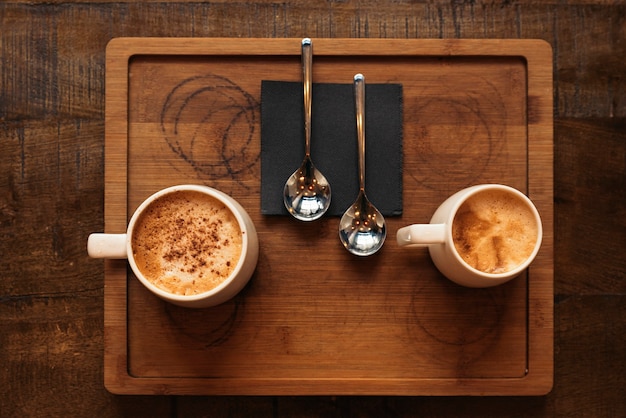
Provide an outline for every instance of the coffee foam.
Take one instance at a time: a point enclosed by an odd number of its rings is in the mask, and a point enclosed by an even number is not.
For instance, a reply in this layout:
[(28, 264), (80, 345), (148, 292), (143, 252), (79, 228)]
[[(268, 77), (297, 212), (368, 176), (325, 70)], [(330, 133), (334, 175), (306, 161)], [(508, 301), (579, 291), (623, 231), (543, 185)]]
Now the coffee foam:
[(538, 237), (538, 226), (534, 214), (524, 201), (510, 192), (499, 190), (485, 190), (474, 195), (461, 205), (453, 221), (452, 234), (456, 250), (466, 263), (478, 270), (493, 274), (508, 272), (514, 269), (526, 261), (531, 255), (534, 250)]
[(161, 197), (150, 204), (142, 214), (135, 225), (132, 240), (133, 254), (138, 268), (145, 277), (159, 288), (172, 294), (185, 295), (193, 295), (208, 291), (216, 287), (229, 277), (235, 268), (241, 255), (242, 247), (242, 232), (235, 216), (223, 203), (209, 195), (194, 191), (177, 191)]

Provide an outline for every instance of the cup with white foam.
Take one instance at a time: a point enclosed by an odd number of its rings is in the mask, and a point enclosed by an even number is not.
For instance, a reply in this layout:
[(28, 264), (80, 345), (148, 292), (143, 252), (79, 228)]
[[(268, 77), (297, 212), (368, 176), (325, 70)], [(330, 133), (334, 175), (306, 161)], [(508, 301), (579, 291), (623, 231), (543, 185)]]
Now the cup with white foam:
[(541, 246), (543, 230), (539, 212), (531, 200), (517, 189), (502, 184), (484, 184), (465, 188), (452, 195), (439, 206), (432, 217), (429, 224), (414, 224), (400, 228), (397, 232), (397, 244), (403, 247), (428, 247), (431, 258), (439, 271), (449, 279), (461, 285), (469, 287), (490, 287), (504, 283), (520, 275), (534, 260)]
[(158, 191), (142, 202), (132, 215), (126, 233), (94, 233), (89, 236), (87, 248), (89, 256), (96, 258), (127, 259), (135, 276), (152, 293), (164, 300), (180, 306), (198, 308), (213, 306), (226, 302), (242, 290), (253, 274), (258, 260), (259, 247), (256, 229), (248, 213), (234, 198), (216, 189), (200, 185), (177, 185)]

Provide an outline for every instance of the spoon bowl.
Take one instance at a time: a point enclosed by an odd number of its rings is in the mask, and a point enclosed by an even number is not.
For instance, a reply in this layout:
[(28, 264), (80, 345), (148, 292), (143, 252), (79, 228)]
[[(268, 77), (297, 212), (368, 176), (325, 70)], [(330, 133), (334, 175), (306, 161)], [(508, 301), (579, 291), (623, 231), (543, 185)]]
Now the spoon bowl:
[(284, 191), (284, 200), (285, 206), (291, 215), (298, 220), (307, 221), (311, 221), (320, 218), (327, 210), (330, 204), (330, 186), (325, 178), (322, 174), (314, 165), (309, 155), (306, 155), (301, 166), (289, 177), (285, 184)]
[(363, 256), (368, 256), (377, 252), (382, 246), (386, 237), (386, 227), (384, 217), (370, 202), (367, 198), (364, 192), (360, 192), (355, 202), (346, 211), (341, 219), (339, 229), (340, 239), (346, 249), (353, 254)]
[(301, 165), (286, 181), (283, 192), (283, 201), (286, 208), (293, 217), (302, 221), (312, 221), (320, 218), (328, 210), (331, 200), (331, 188), (326, 178), (314, 165), (311, 159), (310, 152), (312, 97), (311, 99), (312, 76), (312, 41), (306, 37), (302, 42), (302, 55), (304, 102), (305, 150), (305, 156)]
[(365, 80), (362, 74), (357, 74), (354, 78), (355, 106), (356, 114), (359, 163), (359, 192), (355, 201), (346, 211), (341, 218), (339, 228), (340, 239), (345, 248), (351, 253), (360, 256), (368, 256), (374, 254), (382, 247), (386, 237), (386, 224), (383, 216), (368, 199), (365, 192)]

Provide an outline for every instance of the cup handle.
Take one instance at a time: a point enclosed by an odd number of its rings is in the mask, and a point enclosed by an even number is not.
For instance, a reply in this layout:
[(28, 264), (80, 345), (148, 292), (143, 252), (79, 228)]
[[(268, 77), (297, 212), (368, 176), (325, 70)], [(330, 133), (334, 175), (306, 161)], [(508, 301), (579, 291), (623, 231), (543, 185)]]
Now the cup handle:
[(439, 244), (445, 242), (445, 224), (414, 224), (412, 225), (406, 226), (399, 229), (396, 236), (398, 245), (401, 246), (427, 246), (431, 244)]
[(116, 234), (94, 233), (89, 235), (88, 239), (87, 248), (89, 256), (93, 258), (126, 259), (128, 256), (126, 246), (127, 234)]

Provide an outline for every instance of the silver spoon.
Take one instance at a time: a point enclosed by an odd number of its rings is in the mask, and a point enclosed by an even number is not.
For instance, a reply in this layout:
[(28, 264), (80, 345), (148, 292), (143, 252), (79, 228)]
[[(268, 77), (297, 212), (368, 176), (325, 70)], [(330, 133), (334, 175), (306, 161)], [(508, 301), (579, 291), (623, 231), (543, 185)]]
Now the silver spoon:
[(291, 215), (300, 221), (311, 221), (319, 218), (329, 209), (331, 198), (331, 188), (326, 178), (314, 165), (311, 159), (310, 152), (311, 126), (311, 114), (312, 100), (311, 96), (312, 78), (312, 41), (306, 37), (302, 42), (302, 56), (304, 99), (305, 154), (302, 164), (287, 180), (284, 187), (283, 198), (285, 206)]
[(365, 191), (365, 82), (363, 74), (356, 74), (354, 78), (354, 87), (358, 148), (359, 186), (359, 192), (356, 200), (344, 213), (340, 221), (339, 231), (340, 239), (346, 249), (353, 254), (361, 256), (368, 256), (377, 252), (382, 246), (386, 237), (386, 229), (384, 217), (367, 198)]

